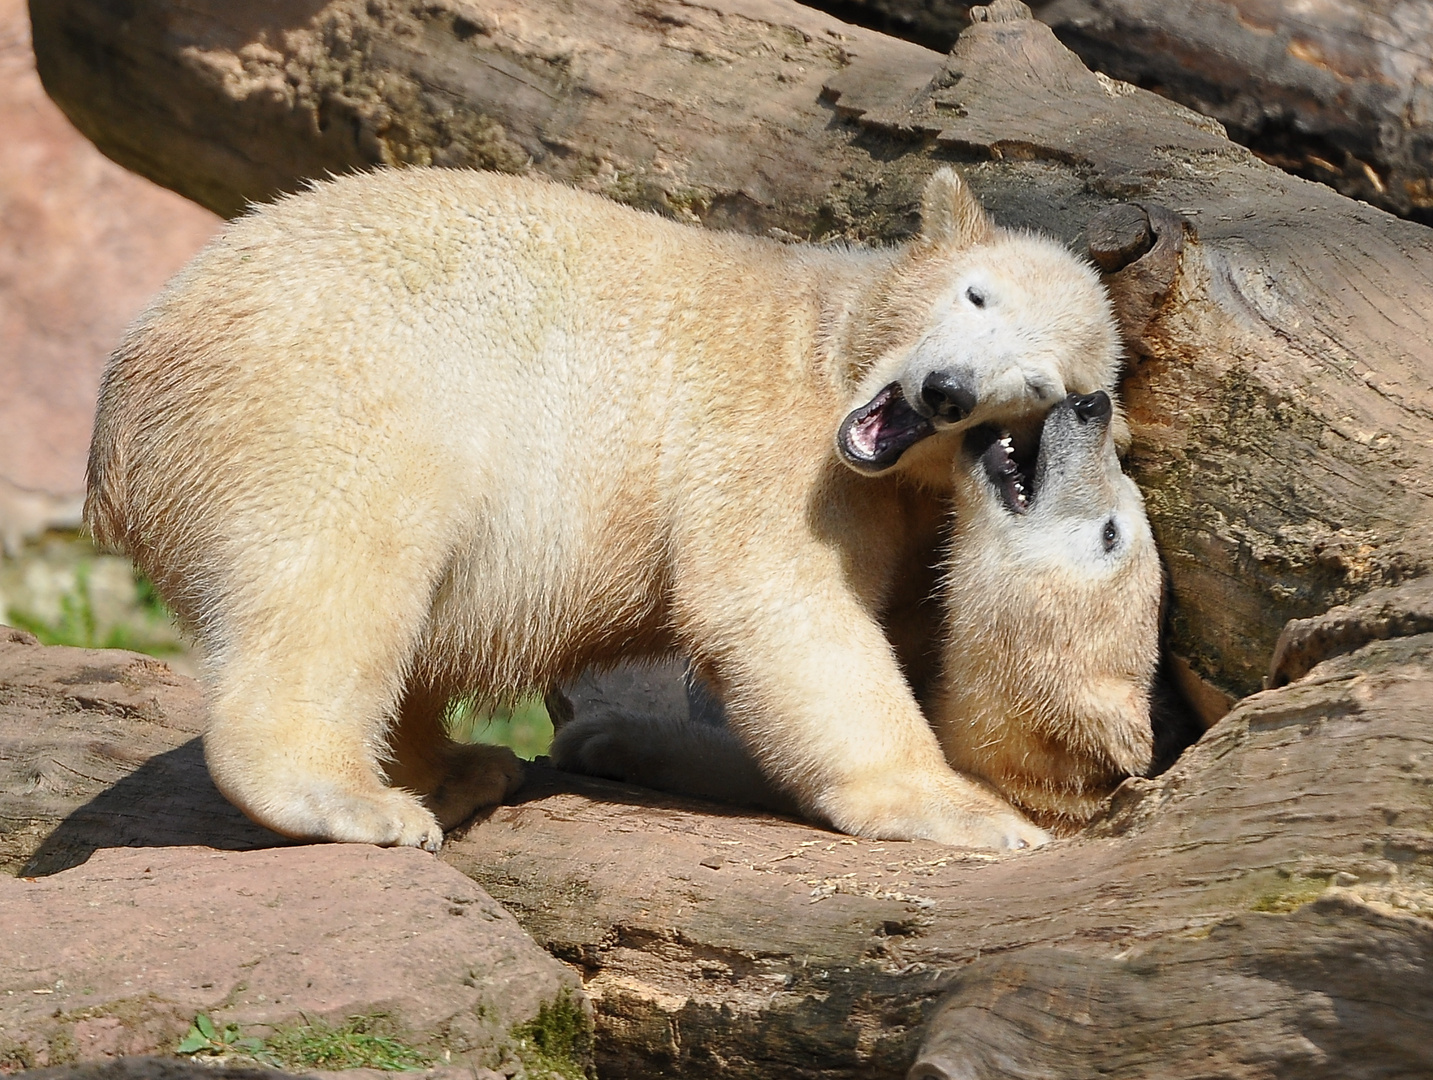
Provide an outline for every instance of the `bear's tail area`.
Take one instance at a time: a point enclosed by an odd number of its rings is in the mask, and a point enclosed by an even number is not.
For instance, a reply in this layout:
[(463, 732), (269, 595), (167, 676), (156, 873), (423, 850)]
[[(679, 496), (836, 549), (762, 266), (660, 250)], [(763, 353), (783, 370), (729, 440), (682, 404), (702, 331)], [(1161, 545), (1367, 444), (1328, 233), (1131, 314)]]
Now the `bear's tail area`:
[(126, 467), (120, 446), (108, 424), (102, 395), (87, 463), (86, 494), (83, 513), (84, 523), (97, 544), (122, 551), (127, 549), (128, 527), (124, 510), (127, 500)]

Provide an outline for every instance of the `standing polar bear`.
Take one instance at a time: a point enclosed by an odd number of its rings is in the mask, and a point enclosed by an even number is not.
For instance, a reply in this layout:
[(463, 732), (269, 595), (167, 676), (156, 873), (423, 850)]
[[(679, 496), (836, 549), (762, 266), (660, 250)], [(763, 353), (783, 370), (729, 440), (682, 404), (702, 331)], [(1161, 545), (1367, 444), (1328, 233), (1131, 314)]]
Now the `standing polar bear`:
[(541, 181), (449, 170), (376, 172), (326, 183), (241, 218), (185, 268), (131, 329), (105, 371), (90, 461), (87, 521), (98, 540), (127, 550), (198, 638), (205, 655), (211, 718), (205, 756), (219, 789), (254, 820), (289, 836), (438, 848), (443, 830), (512, 790), (521, 770), (507, 750), (453, 744), (443, 731), (443, 707), (456, 694), (497, 701), (559, 684), (587, 666), (684, 649), (714, 682), (740, 739), (809, 813), (853, 834), (1004, 848), (1040, 844), (1046, 835), (987, 787), (950, 769), (882, 628), (907, 571), (934, 547), (962, 432), (973, 425), (1036, 419), (1067, 395), (1111, 388), (1119, 366), (1116, 330), (1095, 273), (1052, 241), (996, 229), (954, 172), (943, 168), (927, 184), (918, 239), (885, 251), (792, 245), (694, 229)]

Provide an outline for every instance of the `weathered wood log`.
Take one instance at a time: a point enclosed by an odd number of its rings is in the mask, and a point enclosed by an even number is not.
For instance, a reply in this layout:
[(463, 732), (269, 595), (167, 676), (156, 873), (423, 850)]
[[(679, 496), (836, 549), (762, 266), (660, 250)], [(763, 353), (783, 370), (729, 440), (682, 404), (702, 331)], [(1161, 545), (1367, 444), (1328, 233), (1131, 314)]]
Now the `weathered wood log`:
[[(1379, 0), (1321, 0), (1293, 5), (1254, 0), (1198, 0), (1174, 4), (1143, 0), (1032, 0), (1035, 14), (1092, 69), (1157, 92), (1223, 122), (1231, 137), (1274, 164), (1405, 217), (1433, 225), (1433, 22), (1425, 5)], [(966, 26), (971, 5), (950, 0), (806, 0), (816, 7), (940, 50), (948, 49)]]
[(609, 0), (334, 0), (254, 6), (145, 0), (119, 6), (88, 0), (49, 0), (32, 5), (38, 62), (48, 89), (85, 133), (116, 159), (225, 213), (300, 186), (307, 177), (386, 162), (484, 166), (542, 173), (681, 218), (776, 235), (892, 238), (910, 231), (920, 181), (938, 161), (957, 160), (1002, 222), (1043, 228), (1080, 245), (1094, 214), (1116, 203), (1140, 203), (1159, 243), (1108, 278), (1127, 320), (1134, 363), (1125, 391), (1137, 438), (1132, 467), (1144, 490), (1172, 579), (1172, 645), (1210, 715), (1260, 685), (1282, 625), (1429, 569), (1433, 531), (1433, 244), (1427, 231), (1275, 170), (1224, 138), (1217, 126), (1165, 100), (1091, 73), (1019, 4), (1001, 0), (965, 33), (948, 59), (781, 0), (662, 1), (636, 8)]
[[(441, 856), (496, 896), (542, 945), (578, 969), (597, 1009), (597, 1060), (603, 1077), (805, 1078), (911, 1077), (1298, 1078), (1417, 1077), (1433, 1070), (1433, 743), (1426, 720), (1433, 697), (1433, 634), (1371, 641), (1424, 602), (1385, 598), (1360, 634), (1371, 643), (1315, 666), (1302, 681), (1245, 700), (1161, 779), (1127, 781), (1107, 817), (1086, 835), (1023, 855), (972, 854), (932, 844), (860, 841), (783, 819), (748, 814), (535, 768), (518, 798), (448, 843)], [(278, 838), (244, 823), (197, 770), (181, 778), (172, 767), (204, 713), (198, 687), (133, 654), (41, 647), (20, 637), (0, 642), (0, 833), (8, 868), (47, 874), (83, 860), (98, 847), (206, 843), (230, 849), (267, 846)], [(1356, 615), (1343, 613), (1341, 642), (1357, 640)]]

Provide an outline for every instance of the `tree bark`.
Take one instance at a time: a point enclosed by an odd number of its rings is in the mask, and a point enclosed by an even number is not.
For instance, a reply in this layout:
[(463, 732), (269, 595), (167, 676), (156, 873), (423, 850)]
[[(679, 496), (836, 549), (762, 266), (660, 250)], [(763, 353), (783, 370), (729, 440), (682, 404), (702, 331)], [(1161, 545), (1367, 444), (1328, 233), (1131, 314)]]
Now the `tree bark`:
[(1207, 120), (1163, 99), (1090, 72), (1019, 4), (1001, 0), (967, 30), (948, 59), (781, 0), (659, 0), (635, 7), (610, 0), (296, 0), (261, 6), (165, 0), (47, 0), (32, 6), (38, 63), (47, 87), (81, 129), (117, 160), (228, 215), (329, 172), (387, 163), (471, 165), (540, 173), (687, 220), (779, 236), (896, 239), (911, 232), (920, 183), (938, 162), (958, 161), (1000, 221), (1047, 230), (1083, 248), (1089, 219), (1116, 203), (1138, 203), (1154, 246), (1102, 252), (1127, 328), (1133, 362), (1124, 390), (1137, 441), (1130, 466), (1144, 490), (1172, 583), (1171, 643), (1188, 688), (1211, 716), (1262, 684), (1280, 628), (1373, 588), (1427, 572), (1433, 550), (1433, 248), (1428, 231), (1266, 166)]
[[(1433, 21), (1424, 5), (1385, 0), (1322, 0), (1294, 5), (1258, 0), (1203, 0), (1174, 4), (1143, 0), (1035, 0), (1033, 10), (1090, 68), (1154, 91), (1223, 122), (1231, 136), (1269, 162), (1405, 217), (1433, 225)], [(814, 6), (940, 50), (948, 49), (967, 24), (970, 4), (951, 0), (814, 0)]]
[[(447, 843), (441, 857), (483, 885), (547, 950), (576, 967), (596, 1008), (598, 1069), (603, 1077), (842, 1078), (957, 1077), (1356, 1079), (1428, 1076), (1433, 1055), (1433, 744), (1425, 720), (1433, 693), (1433, 634), (1381, 639), (1428, 616), (1426, 598), (1392, 593), (1300, 635), (1306, 662), (1312, 642), (1353, 650), (1324, 661), (1299, 682), (1245, 700), (1159, 780), (1129, 780), (1088, 834), (1019, 856), (970, 853), (933, 844), (863, 841), (787, 820), (683, 800), (536, 767), (516, 798)], [(11, 872), (45, 875), (79, 864), (98, 847), (194, 844), (248, 849), (287, 842), (243, 820), (207, 782), (193, 735), (205, 712), (199, 687), (134, 654), (42, 647), (18, 634), (0, 642), (0, 848)]]

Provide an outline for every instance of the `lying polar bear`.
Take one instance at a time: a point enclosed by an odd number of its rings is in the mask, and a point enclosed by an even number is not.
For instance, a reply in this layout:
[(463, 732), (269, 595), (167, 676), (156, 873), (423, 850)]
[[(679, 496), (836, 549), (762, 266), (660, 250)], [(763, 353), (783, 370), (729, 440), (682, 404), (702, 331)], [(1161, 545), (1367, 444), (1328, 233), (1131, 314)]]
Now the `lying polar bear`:
[(240, 218), (185, 268), (130, 330), (106, 368), (91, 451), (86, 519), (98, 540), (127, 550), (201, 643), (211, 712), (205, 756), (218, 788), (251, 818), (288, 836), (439, 848), (443, 830), (514, 789), (521, 769), (509, 751), (448, 741), (442, 711), (456, 694), (495, 702), (558, 685), (590, 665), (685, 650), (718, 682), (734, 732), (809, 813), (853, 834), (1005, 848), (1039, 844), (1046, 835), (985, 785), (949, 768), (882, 627), (920, 552), (932, 551), (963, 430), (1040, 416), (1069, 393), (1111, 388), (1119, 365), (1116, 329), (1095, 273), (1048, 239), (996, 229), (952, 170), (928, 181), (917, 240), (884, 251), (793, 245), (687, 227), (545, 182), (465, 171), (382, 171), (321, 184)]
[[(1045, 421), (1033, 467), (1023, 467), (1009, 434), (986, 426), (970, 431), (956, 468), (954, 527), (940, 585), (946, 615), (940, 669), (930, 705), (931, 724), (951, 765), (964, 774), (982, 779), (1040, 826), (1065, 834), (1088, 822), (1120, 780), (1149, 770), (1153, 754), (1151, 691), (1157, 665), (1162, 573), (1141, 495), (1120, 467), (1111, 427), (1112, 399), (1101, 391), (1068, 397)], [(799, 811), (800, 803), (769, 781), (726, 727), (684, 717), (632, 715), (606, 710), (578, 718), (557, 731), (550, 756), (559, 767), (662, 789), (783, 811)]]

